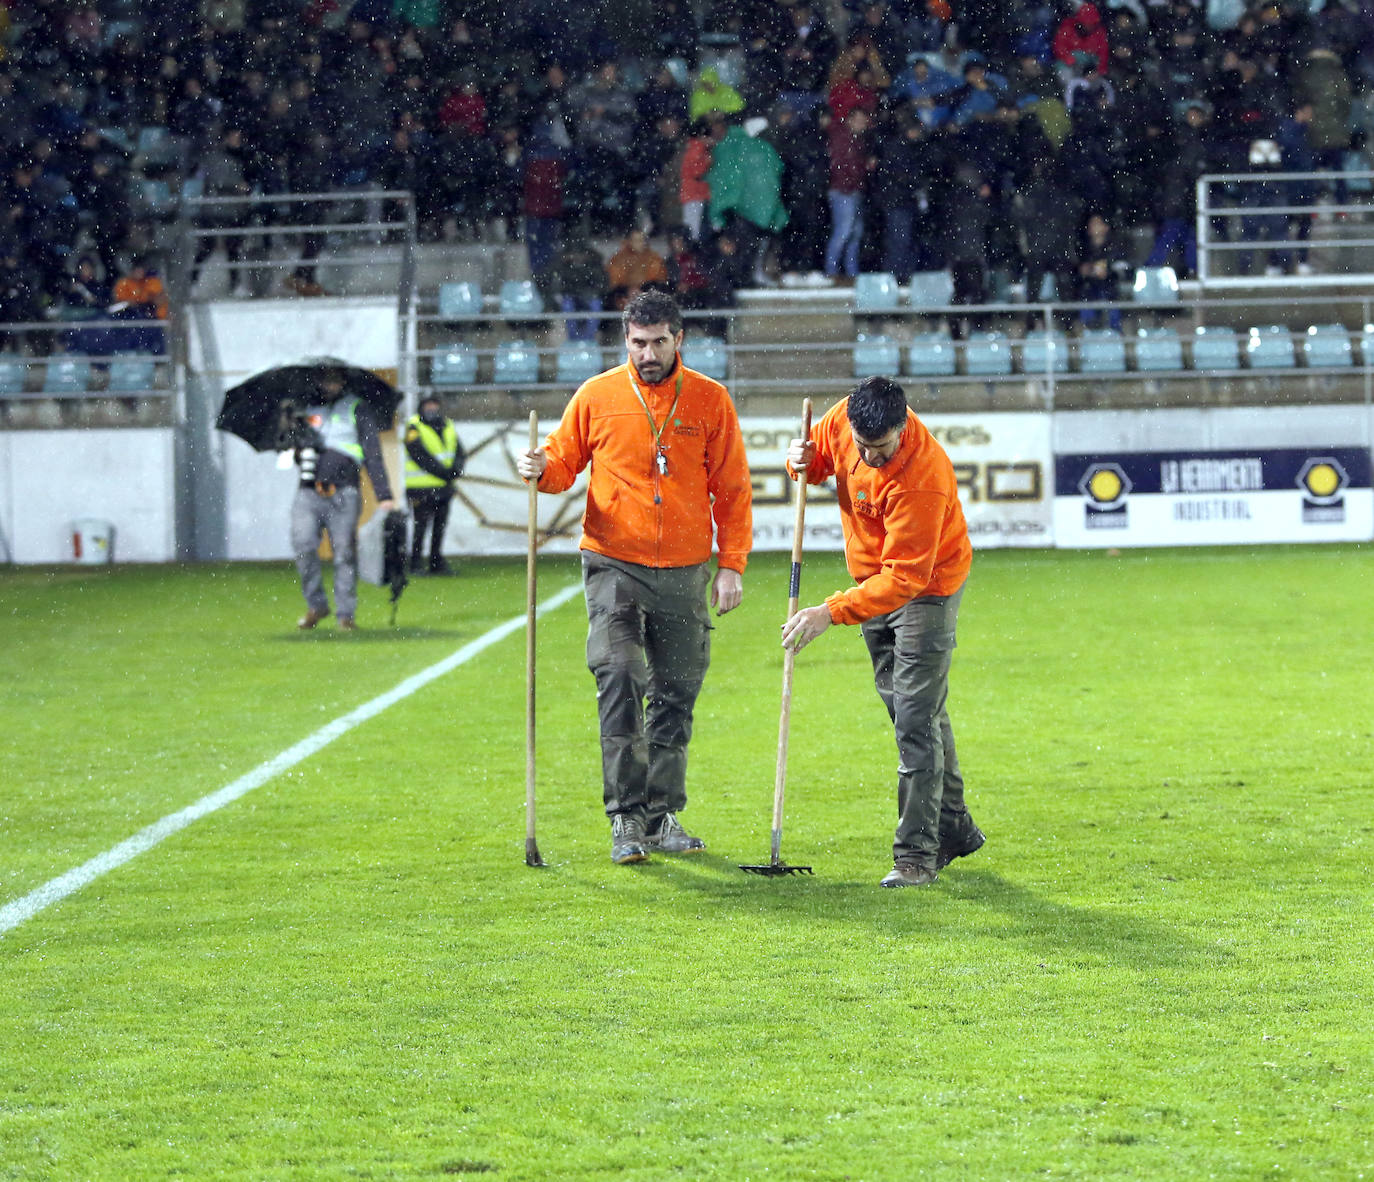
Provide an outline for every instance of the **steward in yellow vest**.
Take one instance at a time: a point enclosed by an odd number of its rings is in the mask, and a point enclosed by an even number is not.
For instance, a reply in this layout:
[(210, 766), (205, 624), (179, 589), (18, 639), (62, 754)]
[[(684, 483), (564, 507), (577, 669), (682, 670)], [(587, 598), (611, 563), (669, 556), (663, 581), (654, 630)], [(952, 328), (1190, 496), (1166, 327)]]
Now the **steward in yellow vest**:
[(406, 458), (406, 490), (414, 521), (410, 566), (412, 573), (420, 573), (426, 569), (424, 554), (426, 533), (430, 535), (427, 571), (432, 574), (454, 573), (441, 553), (454, 482), (463, 470), (465, 454), (458, 438), (455, 424), (444, 416), (440, 400), (431, 396), (421, 402), (418, 413), (407, 420), (404, 435)]

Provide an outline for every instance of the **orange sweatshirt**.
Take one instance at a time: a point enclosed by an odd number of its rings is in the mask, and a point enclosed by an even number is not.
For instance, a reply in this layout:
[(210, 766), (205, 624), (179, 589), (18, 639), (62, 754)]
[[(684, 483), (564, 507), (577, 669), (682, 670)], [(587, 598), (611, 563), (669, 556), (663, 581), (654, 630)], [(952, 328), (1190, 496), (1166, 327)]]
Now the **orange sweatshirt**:
[[(752, 543), (752, 490), (741, 430), (732, 401), (724, 385), (683, 366), (679, 356), (674, 372), (654, 387), (643, 383), (628, 362), (590, 379), (573, 395), (558, 426), (546, 439), (547, 466), (538, 484), (541, 491), (554, 493), (566, 490), (589, 463), (591, 470), (581, 547), (619, 560), (656, 568), (689, 566), (709, 561), (714, 526), (719, 566), (743, 572)], [(633, 378), (658, 426), (665, 423), (676, 396), (678, 404), (660, 438), (665, 450), (666, 474), (658, 474), (653, 429), (631, 383)]]
[(809, 483), (819, 483), (835, 475), (842, 520), (847, 566), (859, 586), (830, 595), (825, 601), (834, 624), (855, 624), (894, 610), (914, 597), (950, 595), (963, 585), (971, 565), (971, 544), (959, 499), (953, 467), (944, 449), (910, 410), (896, 455), (880, 468), (870, 467), (858, 456), (846, 412), (847, 400), (840, 401), (812, 428), (815, 456), (805, 476)]

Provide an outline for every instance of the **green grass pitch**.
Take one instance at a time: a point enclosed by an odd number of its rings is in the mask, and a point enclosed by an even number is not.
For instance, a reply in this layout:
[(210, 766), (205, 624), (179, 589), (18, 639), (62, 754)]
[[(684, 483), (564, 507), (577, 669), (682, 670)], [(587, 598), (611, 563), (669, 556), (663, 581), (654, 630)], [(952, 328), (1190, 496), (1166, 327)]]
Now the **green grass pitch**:
[[(1125, 553), (980, 552), (965, 599), (950, 702), (973, 810), (990, 841), (925, 890), (881, 891), (894, 819), (895, 750), (856, 629), (831, 629), (797, 660), (783, 859), (815, 867), (815, 877), (755, 878), (736, 867), (767, 860), (779, 706), (786, 555), (756, 557), (739, 611), (715, 622), (712, 669), (698, 707), (685, 822), (709, 841), (706, 855), (611, 866), (580, 598), (543, 616), (539, 630), (538, 842), (549, 868), (524, 865), (524, 641), (518, 630), (256, 788), (0, 935), (0, 1179), (732, 1179), (1354, 1179), (1374, 1176), (1374, 751), (1370, 680), (1374, 550), (1336, 546)], [(524, 563), (469, 561), (457, 579), (417, 581), (388, 629), (383, 592), (365, 587), (358, 635), (294, 632), (301, 600), (286, 565), (0, 570), (0, 908), (232, 782), (524, 610)], [(837, 555), (807, 558), (803, 603), (847, 583)], [(577, 581), (575, 561), (541, 562), (541, 599)]]

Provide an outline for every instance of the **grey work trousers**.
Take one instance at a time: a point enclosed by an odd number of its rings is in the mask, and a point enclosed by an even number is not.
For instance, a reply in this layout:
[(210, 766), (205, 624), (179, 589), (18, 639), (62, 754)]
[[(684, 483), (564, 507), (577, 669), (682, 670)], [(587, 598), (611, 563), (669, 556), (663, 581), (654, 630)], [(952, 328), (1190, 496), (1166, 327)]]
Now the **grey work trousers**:
[(309, 486), (300, 486), (292, 503), (290, 530), (291, 544), (307, 607), (314, 612), (328, 614), (329, 602), (324, 589), (321, 563), (318, 551), (323, 532), (328, 531), (333, 552), (335, 609), (338, 617), (353, 617), (356, 612), (356, 592), (357, 570), (356, 536), (360, 507), (360, 490), (356, 487), (338, 486), (328, 498)]
[(583, 551), (583, 572), (589, 619), (587, 663), (596, 680), (602, 759), (604, 804), (607, 815), (636, 814), (653, 830), (666, 812), (679, 812), (686, 804), (687, 749), (692, 729), (693, 711), (709, 662), (710, 623), (705, 599), (710, 570), (706, 564), (680, 568), (650, 568)]
[(963, 783), (947, 709), (948, 675), (956, 639), (956, 626), (962, 589), (947, 597), (918, 597), (887, 614), (863, 622), (861, 629), (872, 660), (876, 689), (893, 721), (899, 757), (898, 780), (898, 818), (893, 847), (894, 859), (912, 860), (933, 869), (940, 844), (958, 842), (973, 824), (965, 807)]

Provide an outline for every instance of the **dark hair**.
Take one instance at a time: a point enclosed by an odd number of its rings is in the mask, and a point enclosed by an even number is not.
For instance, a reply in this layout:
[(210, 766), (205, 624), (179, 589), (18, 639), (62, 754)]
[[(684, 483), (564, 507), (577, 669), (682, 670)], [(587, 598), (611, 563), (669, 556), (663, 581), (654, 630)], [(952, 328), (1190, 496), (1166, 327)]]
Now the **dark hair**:
[(890, 378), (876, 376), (863, 379), (849, 395), (846, 411), (852, 430), (867, 440), (878, 440), (906, 421), (908, 406), (903, 388)]
[(677, 303), (672, 296), (664, 292), (653, 290), (644, 290), (632, 298), (625, 306), (622, 313), (622, 327), (627, 336), (632, 324), (643, 327), (666, 323), (673, 334), (683, 330), (682, 314)]

